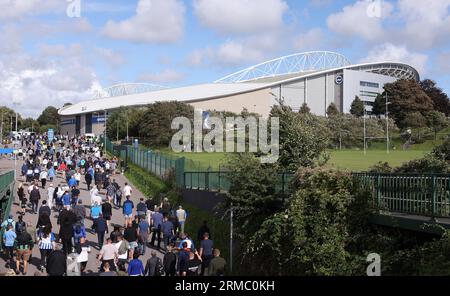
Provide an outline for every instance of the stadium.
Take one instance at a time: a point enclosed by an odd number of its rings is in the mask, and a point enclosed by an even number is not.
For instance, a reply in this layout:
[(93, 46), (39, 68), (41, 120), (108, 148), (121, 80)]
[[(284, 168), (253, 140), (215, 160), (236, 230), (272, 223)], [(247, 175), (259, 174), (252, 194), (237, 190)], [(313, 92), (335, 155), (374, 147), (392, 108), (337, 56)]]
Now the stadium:
[(333, 102), (341, 112), (348, 113), (352, 103), (356, 96), (365, 102), (368, 113), (377, 95), (383, 92), (383, 85), (402, 79), (421, 80), (418, 71), (411, 66), (396, 62), (381, 62), (361, 64), (351, 64), (349, 60), (341, 54), (324, 51), (315, 51), (285, 56), (256, 65), (227, 76), (211, 83), (175, 88), (171, 88), (150, 84), (119, 84), (106, 89), (92, 99), (64, 107), (58, 111), (61, 118), (61, 134), (70, 136), (91, 133), (99, 135), (104, 132), (108, 111), (127, 106), (144, 106), (155, 102), (170, 101), (180, 101), (191, 105), (195, 108), (206, 110), (229, 111), (239, 113), (245, 108), (250, 112), (260, 113), (263, 117), (268, 115), (272, 106), (281, 100), (297, 111), (305, 102), (314, 114), (325, 116), (327, 107)]

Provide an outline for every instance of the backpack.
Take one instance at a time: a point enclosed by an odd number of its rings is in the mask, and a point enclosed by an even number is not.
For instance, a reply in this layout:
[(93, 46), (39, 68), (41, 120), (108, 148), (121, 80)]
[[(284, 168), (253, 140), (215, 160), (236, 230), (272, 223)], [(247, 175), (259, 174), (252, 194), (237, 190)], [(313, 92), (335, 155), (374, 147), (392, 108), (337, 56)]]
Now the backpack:
[(26, 226), (25, 222), (22, 221), (21, 223), (19, 222), (16, 223), (16, 230), (15, 228), (16, 233), (19, 233), (17, 234), (21, 233), (26, 230)]
[(123, 239), (121, 245), (120, 245), (118, 250), (118, 254), (121, 255), (125, 254), (128, 250), (129, 248), (129, 244), (127, 240)]
[(164, 268), (160, 258), (159, 259), (158, 257), (157, 262), (155, 269), (155, 276), (163, 276), (164, 274)]

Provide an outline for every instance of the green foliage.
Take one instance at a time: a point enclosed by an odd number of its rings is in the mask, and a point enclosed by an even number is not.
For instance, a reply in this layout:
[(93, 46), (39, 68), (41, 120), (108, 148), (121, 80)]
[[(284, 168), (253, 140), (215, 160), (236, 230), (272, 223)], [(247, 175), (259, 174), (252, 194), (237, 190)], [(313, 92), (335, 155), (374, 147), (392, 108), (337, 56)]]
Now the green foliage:
[(437, 138), (437, 133), (442, 130), (448, 127), (449, 123), (447, 118), (444, 113), (443, 113), (436, 111), (431, 111), (426, 114), (426, 116), (427, 126), (433, 130), (434, 134), (434, 140), (438, 139)]
[[(33, 119), (34, 118), (27, 118), (22, 121), (22, 123), (21, 128), (26, 129), (27, 129), (30, 131), (38, 132), (42, 130), (41, 129), (40, 125), (38, 121)], [(57, 132), (57, 130), (55, 127), (55, 132)]]
[(299, 113), (310, 113), (310, 109), (306, 103), (303, 103), (299, 110)]
[(175, 101), (173, 102), (159, 102), (149, 105), (145, 110), (145, 112), (142, 117), (139, 124), (139, 136), (145, 138), (145, 139), (151, 147), (165, 147), (169, 146), (172, 137), (177, 131), (171, 129), (172, 120), (177, 117), (186, 117), (193, 120), (194, 116), (194, 108), (187, 104)]
[(37, 121), (38, 121), (40, 125), (54, 125), (54, 126), (58, 125), (59, 121), (59, 118), (58, 109), (52, 106), (47, 106), (49, 107), (46, 107), (38, 118)]
[(438, 159), (448, 162), (450, 162), (450, 138), (446, 138), (446, 139), (442, 144), (438, 146), (433, 149), (432, 154), (434, 156)]
[(379, 162), (373, 166), (369, 168), (369, 172), (372, 173), (391, 173), (393, 169), (389, 164), (388, 162), (381, 162), (381, 161)]
[(428, 155), (423, 158), (415, 160), (412, 160), (394, 169), (394, 173), (417, 173), (421, 174), (434, 173), (447, 173), (449, 170), (448, 164), (445, 161), (438, 159), (432, 155)]
[(417, 139), (420, 143), (422, 134), (422, 129), (426, 127), (427, 125), (427, 121), (425, 117), (419, 112), (412, 112), (404, 115), (404, 119), (401, 121), (400, 126), (407, 128), (411, 128), (416, 130), (416, 133)]
[(447, 94), (444, 93), (442, 89), (436, 86), (436, 82), (433, 81), (429, 79), (426, 79), (419, 83), (423, 91), (430, 97), (433, 102), (435, 111), (443, 113), (447, 116), (450, 116), (450, 101), (447, 95)]
[(331, 103), (328, 107), (326, 113), (329, 117), (335, 116), (336, 115), (340, 113), (335, 104), (333, 103)]
[[(420, 113), (423, 115), (427, 112), (432, 111), (434, 107), (433, 102), (428, 95), (424, 92), (419, 84), (412, 80), (399, 80), (395, 82), (387, 84), (384, 87), (385, 91), (381, 97), (385, 97), (387, 91), (389, 106), (389, 114), (394, 118), (397, 125), (401, 128), (407, 127), (408, 125), (413, 123), (411, 119), (406, 117), (410, 117), (412, 113)], [(424, 123), (424, 120), (420, 121)]]
[(307, 169), (299, 171), (294, 183), (296, 191), (291, 198), (286, 210), (275, 214), (264, 222), (259, 229), (251, 238), (246, 252), (246, 256), (258, 261), (253, 267), (256, 273), (266, 275), (346, 275), (363, 274), (362, 257), (358, 254), (349, 252), (357, 236), (353, 236), (364, 223), (364, 219), (368, 209), (366, 195), (356, 191), (350, 174), (320, 169)]
[(361, 117), (364, 115), (364, 111), (365, 105), (364, 107), (364, 102), (360, 100), (358, 96), (356, 96), (354, 101), (353, 101), (351, 105), (350, 114), (351, 114), (357, 117)]
[(326, 123), (322, 118), (311, 114), (301, 114), (293, 112), (291, 108), (284, 105), (276, 106), (272, 108), (270, 117), (279, 117), (280, 125), (280, 154), (278, 162), (285, 172), (294, 172), (300, 167), (308, 167), (316, 165), (322, 154), (328, 146), (329, 139), (329, 135)]
[[(281, 208), (280, 200), (275, 193), (275, 188), (278, 182), (278, 176), (277, 167), (271, 164), (261, 164), (259, 159), (250, 153), (242, 153), (230, 155), (228, 159), (227, 167), (231, 172), (227, 178), (231, 185), (225, 201), (221, 206), (225, 210), (227, 215), (229, 209), (232, 208), (235, 219), (238, 234), (245, 236), (255, 232), (266, 218)], [(248, 173), (250, 172), (258, 172), (256, 173)]]
[(128, 126), (128, 137), (139, 137), (140, 126), (139, 126), (143, 116), (146, 111), (146, 107), (122, 107), (110, 113), (108, 118), (107, 131), (107, 136), (111, 139), (125, 139), (127, 135), (127, 124)]

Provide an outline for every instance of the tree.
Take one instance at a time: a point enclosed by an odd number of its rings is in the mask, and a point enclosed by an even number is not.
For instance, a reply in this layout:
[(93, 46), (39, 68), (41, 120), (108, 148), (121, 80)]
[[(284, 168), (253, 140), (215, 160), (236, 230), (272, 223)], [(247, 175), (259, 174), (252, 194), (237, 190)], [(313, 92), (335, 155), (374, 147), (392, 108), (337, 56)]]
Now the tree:
[(107, 134), (108, 138), (113, 139), (125, 139), (127, 135), (127, 125), (128, 127), (128, 137), (140, 137), (140, 123), (144, 114), (146, 110), (146, 107), (122, 107), (115, 110), (108, 115)]
[(436, 86), (436, 82), (433, 81), (429, 79), (426, 79), (419, 83), (423, 91), (430, 97), (433, 102), (434, 106), (434, 109), (439, 112), (443, 113), (447, 116), (449, 116), (450, 114), (450, 101), (448, 96), (444, 93), (442, 89)]
[(291, 107), (284, 105), (276, 105), (271, 109), (270, 117), (278, 117), (280, 124), (279, 138), (280, 144), (280, 154), (278, 162), (283, 171), (294, 172), (300, 167), (308, 167), (315, 166), (326, 149), (329, 142), (329, 135), (327, 126), (325, 121), (321, 118), (312, 114), (300, 114), (292, 111)]
[(433, 102), (428, 95), (424, 92), (419, 84), (413, 80), (399, 80), (393, 83), (389, 83), (384, 86), (385, 92), (380, 96), (385, 98), (387, 92), (389, 107), (389, 113), (391, 117), (393, 117), (396, 123), (400, 128), (404, 128), (406, 124), (412, 122), (406, 117), (410, 117), (410, 113), (420, 113), (424, 116), (426, 112), (432, 111), (434, 107)]
[(59, 116), (58, 111), (55, 107), (51, 106), (49, 106), (43, 110), (42, 114), (38, 117), (37, 121), (38, 121), (40, 125), (58, 125), (59, 121)]
[(309, 113), (310, 113), (310, 109), (306, 103), (303, 103), (300, 109), (299, 108), (299, 113), (304, 113), (302, 114)]
[(328, 107), (326, 112), (329, 117), (334, 116), (340, 113), (337, 108), (335, 104), (333, 103), (331, 103)]
[(38, 131), (45, 132), (48, 130), (42, 131), (41, 131), (40, 127), (40, 123), (36, 120), (32, 118), (27, 118), (23, 120), (22, 128), (24, 129), (28, 129), (29, 131), (40, 132)]
[(354, 101), (352, 102), (350, 112), (353, 115), (357, 117), (361, 117), (364, 116), (364, 111), (365, 113), (364, 107), (365, 109), (364, 102), (360, 100), (358, 96), (356, 96)]
[(426, 116), (427, 126), (433, 130), (434, 132), (434, 139), (436, 142), (437, 138), (437, 133), (447, 127), (449, 122), (444, 113), (443, 113), (436, 111), (431, 111), (426, 114)]
[(148, 144), (154, 147), (167, 147), (170, 143), (172, 137), (177, 131), (171, 129), (172, 120), (177, 117), (185, 117), (191, 119), (193, 122), (194, 114), (194, 108), (190, 105), (176, 101), (171, 102), (158, 102), (150, 105), (145, 108), (145, 111), (139, 124), (139, 133), (140, 137), (144, 137)]
[(306, 169), (298, 172), (293, 183), (294, 191), (285, 210), (277, 213), (266, 219), (259, 229), (252, 235), (245, 255), (254, 259), (253, 272), (265, 275), (355, 275), (365, 272), (363, 256), (352, 247), (356, 243), (362, 228), (367, 224), (367, 218), (370, 213), (370, 207), (368, 201), (369, 194), (358, 191), (354, 185), (351, 174), (320, 169)]
[(376, 98), (372, 109), (372, 114), (378, 116), (387, 114), (386, 113), (386, 99), (382, 94), (378, 94)]

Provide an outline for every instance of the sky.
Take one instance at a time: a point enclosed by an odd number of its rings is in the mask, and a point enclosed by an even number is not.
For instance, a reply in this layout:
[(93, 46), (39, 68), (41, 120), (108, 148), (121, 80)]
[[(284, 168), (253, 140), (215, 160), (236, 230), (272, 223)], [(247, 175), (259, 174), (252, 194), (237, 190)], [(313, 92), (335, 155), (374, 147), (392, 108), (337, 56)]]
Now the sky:
[(450, 0), (303, 0), (63, 0), (0, 0), (0, 104), (16, 109), (24, 116), (36, 118), (47, 105), (59, 107), (68, 102), (74, 103), (90, 99), (103, 88), (120, 83), (141, 82), (173, 87), (212, 82), (222, 77), (263, 61), (299, 52), (324, 50), (342, 53), (353, 63), (387, 61), (403, 62), (414, 66), (423, 78), (433, 79), (450, 95)]

